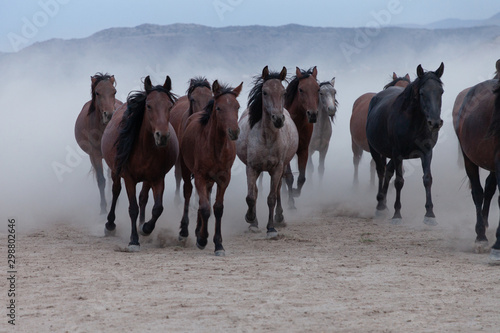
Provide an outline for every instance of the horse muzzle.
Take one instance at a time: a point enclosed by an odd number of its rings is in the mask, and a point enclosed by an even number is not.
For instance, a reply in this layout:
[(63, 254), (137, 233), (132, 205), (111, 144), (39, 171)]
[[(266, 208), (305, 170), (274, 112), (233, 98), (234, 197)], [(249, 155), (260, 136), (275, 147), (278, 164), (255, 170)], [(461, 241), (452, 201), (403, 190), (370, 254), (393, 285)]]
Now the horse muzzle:
[(328, 107), (327, 113), (328, 111), (328, 116), (333, 117), (335, 116), (337, 109), (336, 107)]
[(154, 133), (155, 143), (158, 147), (164, 147), (167, 145), (170, 134), (169, 132), (165, 133), (161, 133), (160, 131), (157, 131)]
[(316, 123), (317, 121), (317, 112), (309, 111), (306, 112), (309, 123)]
[(240, 131), (240, 129), (238, 128), (235, 130), (228, 128), (227, 133), (228, 131), (228, 135), (230, 139), (230, 140), (234, 141), (238, 139)]
[(107, 125), (111, 119), (113, 114), (113, 112), (106, 112), (106, 111), (102, 113), (102, 121), (104, 125)]
[(430, 131), (438, 131), (443, 125), (443, 120), (441, 119), (428, 119), (427, 122), (428, 126)]
[(274, 126), (274, 127), (278, 129), (283, 127), (284, 126), (285, 116), (283, 115), (279, 116), (275, 115), (272, 115), (271, 118), (272, 122)]

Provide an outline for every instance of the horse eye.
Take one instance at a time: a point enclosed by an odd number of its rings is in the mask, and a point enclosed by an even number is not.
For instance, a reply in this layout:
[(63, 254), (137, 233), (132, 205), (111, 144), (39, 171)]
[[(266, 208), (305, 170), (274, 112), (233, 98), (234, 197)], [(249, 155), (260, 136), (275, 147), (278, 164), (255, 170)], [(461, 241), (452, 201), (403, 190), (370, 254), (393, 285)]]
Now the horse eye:
[(299, 89), (299, 92), (302, 93), (303, 93), (303, 91), (300, 87)]
[(220, 107), (217, 106), (216, 109), (218, 111), (222, 110), (220, 108)]
[(97, 97), (98, 96), (101, 95), (97, 92), (95, 93)]
[(146, 106), (148, 110), (151, 110), (151, 105), (147, 104)]
[(265, 96), (267, 96), (267, 92), (264, 91), (263, 94)]

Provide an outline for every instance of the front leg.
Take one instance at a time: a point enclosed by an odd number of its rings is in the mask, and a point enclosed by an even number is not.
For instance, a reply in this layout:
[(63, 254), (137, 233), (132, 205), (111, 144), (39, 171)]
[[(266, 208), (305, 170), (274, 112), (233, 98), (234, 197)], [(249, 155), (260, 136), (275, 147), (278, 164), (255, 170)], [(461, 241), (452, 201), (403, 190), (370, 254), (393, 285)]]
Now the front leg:
[(129, 214), (131, 221), (131, 232), (130, 241), (127, 249), (131, 252), (135, 252), (139, 251), (140, 247), (139, 241), (139, 237), (136, 224), (139, 213), (139, 208), (137, 203), (136, 194), (136, 183), (130, 179), (125, 178), (125, 185), (129, 201)]
[(197, 239), (196, 245), (200, 249), (204, 249), (207, 243), (208, 236), (208, 232), (207, 227), (210, 214), (210, 204), (208, 196), (207, 185), (207, 181), (201, 176), (195, 176), (195, 185), (199, 198), (199, 204), (198, 213), (197, 224), (195, 232)]
[(153, 230), (154, 230), (156, 223), (164, 208), (162, 202), (164, 190), (164, 178), (162, 177), (160, 181), (156, 183), (152, 186), (154, 201), (154, 205), (152, 211), (152, 218), (146, 223), (141, 224), (140, 227), (141, 234), (145, 236), (150, 235)]
[[(224, 248), (222, 244), (221, 223), (223, 212), (224, 207), (223, 203), (224, 199), (224, 195), (230, 180), (230, 174), (226, 174), (217, 184), (217, 188), (216, 199), (213, 207), (214, 211), (215, 221), (215, 231), (213, 239), (215, 246), (215, 256), (225, 256), (225, 252)], [(255, 186), (256, 179), (255, 177), (254, 182)]]
[(281, 181), (283, 166), (278, 166), (280, 167), (275, 168), (272, 173), (270, 173), (271, 178), (270, 187), (270, 192), (268, 196), (267, 201), (269, 211), (267, 229), (267, 238), (274, 238), (278, 236), (278, 232), (275, 228), (274, 221), (274, 212), (277, 200), (278, 193), (280, 189), (279, 188)]
[(308, 157), (308, 149), (307, 147), (305, 148), (297, 151), (297, 155), (298, 163), (299, 174), (297, 182), (297, 188), (294, 192), (294, 196), (299, 197), (301, 193), (301, 190), (306, 180), (305, 173), (306, 173), (306, 169)]
[(423, 178), (423, 183), (425, 188), (426, 196), (426, 205), (425, 203), (426, 212), (424, 220), (424, 223), (428, 225), (433, 226), (437, 225), (437, 224), (433, 210), (433, 205), (431, 193), (432, 181), (433, 181), (432, 177), (431, 170), (432, 150), (428, 151), (422, 158)]
[(260, 172), (257, 171), (250, 166), (246, 165), (247, 183), (248, 188), (246, 200), (248, 208), (247, 212), (245, 215), (245, 221), (250, 224), (248, 229), (253, 232), (259, 232), (258, 225), (258, 220), (256, 214), (256, 204), (258, 193), (258, 189), (256, 185), (256, 181), (259, 176)]
[(144, 223), (145, 221), (145, 208), (147, 204), (149, 196), (149, 191), (151, 188), (150, 184), (147, 182), (143, 182), (143, 185), (141, 191), (139, 195), (139, 221), (140, 225)]

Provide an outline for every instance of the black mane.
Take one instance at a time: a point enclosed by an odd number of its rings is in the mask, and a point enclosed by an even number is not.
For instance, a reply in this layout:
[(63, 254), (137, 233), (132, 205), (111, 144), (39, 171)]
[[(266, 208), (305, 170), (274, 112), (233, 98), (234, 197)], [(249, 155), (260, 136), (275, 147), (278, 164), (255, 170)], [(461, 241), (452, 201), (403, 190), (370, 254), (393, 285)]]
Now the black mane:
[(434, 72), (430, 71), (425, 73), (422, 77), (418, 77), (405, 88), (401, 94), (397, 97), (395, 102), (398, 110), (406, 109), (412, 107), (419, 107), (419, 98), (418, 93), (421, 87), (429, 80), (435, 80), (442, 86), (443, 84), (439, 77), (434, 73)]
[(210, 100), (201, 113), (201, 116), (199, 120), (202, 125), (207, 125), (208, 121), (209, 121), (215, 104), (215, 100), (221, 96), (227, 94), (231, 94), (235, 96), (236, 96), (236, 93), (232, 91), (234, 88), (227, 86), (229, 85), (221, 84), (219, 90), (212, 100)]
[(314, 68), (311, 68), (306, 71), (302, 70), (300, 70), (301, 74), (301, 78), (299, 78), (295, 75), (296, 76), (293, 76), (291, 81), (288, 85), (286, 89), (285, 98), (285, 108), (289, 108), (293, 102), (298, 90), (299, 80), (307, 78), (312, 75), (313, 71)]
[(147, 96), (152, 92), (155, 91), (166, 93), (173, 105), (175, 103), (177, 96), (164, 88), (164, 86), (158, 85), (147, 91), (139, 91), (131, 92), (127, 98), (127, 109), (125, 112), (120, 124), (120, 132), (114, 146), (117, 146), (116, 165), (116, 172), (119, 176), (123, 167), (128, 161), (131, 152), (142, 125), (146, 103)]
[(249, 118), (250, 128), (251, 128), (262, 119), (262, 88), (265, 82), (272, 79), (277, 79), (281, 80), (279, 72), (269, 72), (268, 76), (264, 80), (261, 75), (259, 75), (254, 77), (254, 86), (251, 90), (249, 94), (248, 100)]
[(95, 99), (96, 95), (95, 93), (95, 89), (100, 82), (102, 81), (111, 79), (112, 76), (107, 73), (103, 74), (104, 73), (97, 72), (92, 78), (96, 80), (91, 84), (91, 104), (90, 104), (88, 113), (89, 115), (94, 112), (96, 108), (95, 103)]
[(411, 82), (408, 78), (404, 77), (397, 77), (397, 78), (385, 85), (383, 89), (385, 90), (386, 89), (390, 87), (395, 86), (398, 82), (403, 81), (407, 81), (405, 82), (411, 83)]

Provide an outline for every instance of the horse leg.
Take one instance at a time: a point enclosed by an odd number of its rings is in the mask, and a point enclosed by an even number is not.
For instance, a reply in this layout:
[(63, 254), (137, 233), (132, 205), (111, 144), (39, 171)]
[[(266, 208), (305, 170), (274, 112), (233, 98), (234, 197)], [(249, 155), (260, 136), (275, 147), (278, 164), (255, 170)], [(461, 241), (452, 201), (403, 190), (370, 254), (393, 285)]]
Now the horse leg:
[[(382, 204), (383, 202), (383, 207), (384, 211), (387, 208), (386, 205), (388, 188), (393, 175), (394, 175), (395, 165), (393, 160), (391, 158), (387, 164), (385, 168), (385, 171), (383, 179), (383, 183), (382, 188), (380, 192), (380, 197), (378, 195), (377, 198), (378, 199), (380, 198), (379, 205), (381, 200)], [(379, 209), (379, 207), (376, 208)]]
[(165, 184), (164, 182), (164, 178), (161, 178), (161, 180), (152, 186), (154, 202), (154, 205), (152, 209), (152, 218), (147, 222), (140, 225), (140, 229), (141, 234), (145, 236), (150, 235), (155, 228), (156, 223), (159, 217), (162, 213), (164, 208), (162, 202)]
[(358, 175), (358, 171), (359, 165), (363, 152), (362, 148), (357, 145), (352, 139), (352, 143), (351, 144), (353, 155), (354, 175), (353, 184), (357, 186), (359, 184)]
[(277, 200), (277, 192), (279, 191), (279, 187), (281, 182), (282, 168), (278, 170), (275, 169), (273, 173), (270, 173), (271, 178), (270, 187), (270, 192), (268, 196), (267, 201), (269, 211), (267, 229), (267, 238), (274, 238), (278, 236), (278, 233), (275, 228), (274, 221), (274, 212)]
[(142, 225), (145, 221), (145, 209), (148, 201), (149, 195), (149, 191), (151, 188), (150, 184), (146, 182), (143, 182), (142, 188), (140, 193), (139, 196), (139, 224)]
[[(325, 169), (325, 162), (326, 156), (329, 146), (328, 144), (319, 151), (320, 156), (319, 157), (319, 165), (318, 170), (320, 178), (321, 181), (323, 178), (324, 173)], [(321, 185), (321, 182), (320, 183)]]
[[(496, 241), (492, 247), (491, 250), (489, 258), (489, 263), (492, 264), (496, 264), (496, 265), (500, 264), (500, 222), (499, 224), (496, 231)], [(500, 153), (497, 152), (495, 155), (495, 171), (497, 175), (500, 175)], [(498, 178), (497, 179), (497, 185), (500, 191), (500, 177)], [(498, 203), (500, 207), (500, 198), (499, 196)]]
[(308, 154), (307, 166), (306, 167), (309, 178), (310, 177), (311, 179), (314, 172), (314, 164), (312, 160), (312, 156), (314, 152), (314, 150), (310, 150)]
[(139, 207), (137, 203), (136, 194), (136, 183), (131, 180), (132, 179), (125, 178), (125, 185), (129, 202), (129, 214), (131, 221), (131, 232), (130, 241), (127, 249), (131, 252), (137, 252), (140, 248), (138, 231), (136, 222), (139, 214)]
[(483, 205), (484, 193), (480, 181), (479, 169), (464, 153), (464, 161), (465, 169), (471, 185), (471, 192), (472, 196), (476, 209), (476, 223), (475, 227), (476, 235), (476, 252), (483, 252), (488, 242), (487, 238), (485, 234), (486, 228), (484, 224), (483, 215), (481, 210)]
[[(401, 191), (404, 184), (404, 181), (402, 167), (403, 161), (397, 157), (396, 159), (392, 160), (393, 164), (393, 168), (396, 172), (396, 177), (394, 183), (396, 190), (396, 198), (394, 206), (395, 211), (392, 220), (392, 224), (399, 224), (402, 222), (401, 211), (400, 213), (401, 207)], [(387, 185), (392, 175), (390, 177), (386, 177), (386, 181)], [(386, 176), (388, 173), (389, 167), (386, 170)], [(385, 188), (385, 183), (384, 186)]]
[(91, 163), (96, 173), (97, 182), (100, 194), (100, 207), (101, 209), (100, 214), (102, 215), (106, 214), (107, 203), (105, 197), (105, 186), (106, 182), (103, 171), (102, 157), (98, 156), (90, 155), (90, 157)]
[(483, 221), (485, 228), (488, 228), (489, 224), (488, 221), (490, 205), (493, 196), (494, 196), (496, 189), (497, 184), (496, 183), (496, 176), (495, 172), (490, 172), (490, 173), (486, 180), (485, 184), (484, 195), (484, 199), (482, 211)]
[(387, 207), (386, 206), (385, 194), (383, 192), (383, 188), (384, 178), (386, 171), (386, 158), (381, 155), (377, 153), (370, 147), (371, 154), (374, 161), (375, 161), (378, 178), (378, 186), (377, 201), (378, 203), (376, 209), (376, 217), (381, 217), (384, 215), (383, 211), (385, 211)]
[(275, 226), (280, 227), (286, 227), (286, 224), (284, 220), (283, 211), (281, 200), (281, 191), (280, 191), (282, 184), (282, 177), (280, 177), (279, 182), (276, 193), (276, 205), (274, 223), (275, 221)]
[(115, 220), (116, 219), (115, 212), (117, 202), (119, 195), (121, 191), (121, 180), (120, 176), (117, 176), (113, 171), (112, 175), (112, 179), (113, 183), (112, 188), (112, 203), (107, 218), (107, 222), (105, 225), (105, 236), (109, 236), (114, 235), (116, 231), (116, 227)]
[(258, 189), (256, 185), (256, 181), (259, 176), (260, 172), (257, 171), (251, 167), (247, 165), (246, 169), (247, 179), (247, 185), (248, 189), (247, 194), (246, 201), (248, 208), (247, 212), (245, 215), (245, 221), (250, 224), (248, 229), (253, 232), (259, 232), (258, 225), (258, 220), (256, 214), (256, 202), (258, 194)]
[[(225, 252), (224, 248), (222, 244), (221, 225), (221, 221), (223, 213), (224, 207), (223, 202), (226, 189), (229, 183), (229, 176), (226, 181), (222, 181), (217, 184), (217, 188), (216, 199), (213, 207), (215, 219), (215, 231), (213, 239), (215, 246), (215, 252), (214, 250), (216, 256), (225, 256)], [(256, 181), (254, 178), (254, 185)]]
[(208, 236), (208, 232), (207, 228), (208, 224), (208, 220), (210, 215), (210, 205), (207, 190), (207, 182), (201, 177), (195, 177), (195, 185), (199, 198), (199, 204), (197, 221), (197, 225), (195, 230), (195, 234), (197, 238), (196, 244), (199, 249), (204, 249), (207, 243)]
[(432, 181), (431, 166), (432, 154), (432, 150), (428, 151), (422, 158), (423, 178), (423, 183), (425, 188), (426, 194), (426, 205), (425, 203), (426, 212), (424, 220), (424, 223), (431, 226), (437, 225), (437, 224), (433, 210), (433, 206), (431, 194)]
[(370, 162), (370, 185), (371, 189), (373, 189), (375, 185), (375, 178), (376, 168), (376, 164), (373, 158), (372, 159)]
[(193, 188), (191, 181), (191, 172), (182, 162), (182, 177), (184, 182), (183, 186), (184, 204), (183, 215), (180, 224), (180, 229), (179, 233), (178, 240), (182, 242), (186, 241), (189, 234), (188, 226), (189, 224), (189, 206)]
[(305, 174), (307, 163), (308, 155), (308, 151), (307, 146), (306, 148), (299, 151), (297, 151), (298, 162), (299, 176), (297, 180), (297, 189), (294, 190), (294, 196), (299, 197), (301, 193), (301, 190), (306, 180)]
[(177, 205), (181, 204), (180, 203), (180, 185), (182, 177), (182, 169), (179, 160), (175, 163), (174, 170), (174, 172), (176, 185), (174, 203)]
[(288, 163), (286, 167), (286, 170), (284, 174), (285, 180), (286, 185), (287, 185), (289, 197), (288, 198), (288, 208), (291, 209), (296, 209), (293, 194), (293, 185), (294, 179), (293, 174), (291, 170), (290, 163)]

